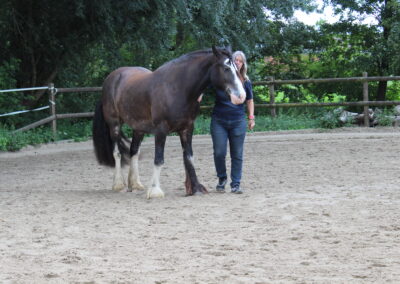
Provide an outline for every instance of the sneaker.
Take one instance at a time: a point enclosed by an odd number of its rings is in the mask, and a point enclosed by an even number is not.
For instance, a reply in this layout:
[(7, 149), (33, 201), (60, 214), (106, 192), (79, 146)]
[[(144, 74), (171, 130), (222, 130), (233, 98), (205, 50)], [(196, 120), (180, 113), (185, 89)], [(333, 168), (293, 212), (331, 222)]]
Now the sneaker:
[(225, 191), (225, 186), (227, 182), (227, 178), (225, 177), (223, 178), (219, 178), (218, 185), (217, 183), (216, 190), (217, 192), (224, 193)]
[(240, 187), (239, 185), (235, 185), (231, 187), (231, 193), (240, 194), (244, 193), (243, 192), (243, 191)]

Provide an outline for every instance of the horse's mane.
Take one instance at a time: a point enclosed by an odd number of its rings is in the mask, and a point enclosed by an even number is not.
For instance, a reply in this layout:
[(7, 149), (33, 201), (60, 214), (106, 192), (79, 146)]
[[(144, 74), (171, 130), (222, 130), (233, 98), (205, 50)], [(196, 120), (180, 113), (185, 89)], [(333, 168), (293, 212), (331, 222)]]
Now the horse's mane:
[[(208, 55), (213, 53), (212, 49), (205, 49), (203, 50), (198, 50), (190, 52), (186, 54), (184, 54), (177, 58), (171, 60), (165, 63), (158, 68), (158, 69), (172, 65), (176, 65), (187, 61), (197, 57)], [(229, 58), (232, 58), (232, 54), (231, 51), (225, 48), (217, 48), (220, 52)]]

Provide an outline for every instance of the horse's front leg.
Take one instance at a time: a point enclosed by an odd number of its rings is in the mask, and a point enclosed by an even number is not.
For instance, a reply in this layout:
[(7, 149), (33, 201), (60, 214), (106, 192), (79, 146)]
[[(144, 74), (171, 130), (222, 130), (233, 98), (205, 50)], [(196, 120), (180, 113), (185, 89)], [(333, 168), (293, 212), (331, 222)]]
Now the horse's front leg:
[(194, 126), (192, 123), (188, 128), (184, 130), (179, 132), (182, 147), (183, 151), (183, 159), (185, 168), (186, 176), (185, 186), (187, 195), (191, 195), (204, 193), (208, 193), (207, 189), (198, 181), (194, 166), (193, 159), (192, 141), (193, 131)]
[(160, 198), (164, 197), (164, 193), (161, 188), (160, 185), (160, 175), (162, 166), (164, 163), (164, 150), (166, 139), (166, 134), (156, 134), (155, 137), (155, 150), (154, 167), (153, 174), (151, 182), (151, 186), (148, 191), (147, 193), (147, 197), (148, 199), (156, 197), (160, 197)]
[(140, 150), (140, 146), (144, 136), (144, 133), (137, 131), (133, 131), (131, 147), (130, 148), (130, 153), (131, 159), (129, 172), (128, 177), (128, 191), (137, 190), (144, 190), (144, 187), (140, 180), (139, 173), (139, 165), (138, 163)]

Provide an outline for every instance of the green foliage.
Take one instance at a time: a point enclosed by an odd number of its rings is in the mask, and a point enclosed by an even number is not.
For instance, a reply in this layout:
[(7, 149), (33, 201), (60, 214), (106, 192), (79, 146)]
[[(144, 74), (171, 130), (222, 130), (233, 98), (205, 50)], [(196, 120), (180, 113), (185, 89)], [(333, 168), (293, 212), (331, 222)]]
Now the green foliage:
[[(12, 89), (16, 87), (16, 72), (19, 67), (19, 61), (14, 58), (12, 58), (7, 61), (0, 62), (0, 89)], [(25, 109), (20, 106), (21, 101), (25, 98), (23, 93), (0, 93), (0, 114), (7, 113), (13, 111), (21, 110)], [(14, 117), (0, 117), (0, 122), (10, 125), (17, 123), (21, 119)]]
[[(230, 45), (235, 49), (240, 49), (246, 52), (250, 59), (263, 56), (262, 52), (272, 47), (269, 42), (272, 36), (270, 26), (275, 24), (270, 20), (290, 17), (297, 8), (311, 10), (310, 0), (285, 1), (271, 0), (231, 1), (227, 0), (191, 1), (178, 0), (132, 1), (125, 0), (115, 1), (87, 1), (81, 0), (71, 1), (61, 0), (56, 2), (45, 0), (23, 2), (19, 1), (5, 0), (0, 11), (0, 31), (4, 43), (0, 47), (0, 66), (7, 66), (6, 71), (0, 69), (0, 88), (42, 86), (54, 81), (56, 87), (91, 86), (100, 86), (107, 74), (118, 67), (129, 65), (143, 66), (153, 70), (168, 60), (197, 49), (208, 48), (212, 45)], [(33, 108), (47, 104), (47, 94), (40, 91), (13, 95), (13, 100), (3, 104), (4, 99), (0, 99), (2, 112)], [(57, 107), (60, 112), (86, 111), (92, 110), (93, 103), (100, 94), (78, 95), (60, 94)], [(29, 121), (28, 115), (20, 118), (9, 118), (10, 125), (24, 121)], [(265, 13), (267, 6), (270, 14)]]
[[(360, 76), (366, 70), (370, 76), (396, 74), (400, 72), (400, 5), (397, 0), (376, 0), (366, 1), (328, 0), (324, 2), (333, 4), (342, 20), (334, 24), (321, 23), (314, 27), (310, 27), (291, 19), (294, 9), (311, 11), (315, 8), (312, 0), (258, 0), (240, 1), (218, 0), (199, 1), (195, 0), (111, 1), (59, 0), (18, 1), (4, 0), (0, 12), (0, 32), (3, 42), (0, 46), (0, 89), (46, 85), (53, 81), (57, 87), (100, 86), (108, 73), (120, 66), (134, 65), (146, 67), (153, 70), (165, 62), (187, 52), (216, 45), (231, 45), (234, 50), (243, 50), (248, 58), (250, 77), (252, 81), (264, 80), (269, 76), (282, 79), (344, 77)], [(276, 88), (277, 95), (276, 102), (357, 101), (362, 97), (361, 83), (350, 83), (332, 83), (297, 85), (283, 85)], [(0, 114), (18, 110), (30, 109), (48, 104), (48, 97), (46, 92), (27, 92), (10, 94), (0, 94)], [(93, 111), (96, 100), (100, 97), (99, 93), (85, 94), (57, 94), (57, 113)], [(47, 111), (0, 118), (0, 123), (17, 128), (48, 115)], [(255, 103), (269, 103), (268, 86), (255, 86)], [(370, 100), (380, 99), (383, 87), (382, 83), (370, 83)], [(388, 83), (387, 99), (399, 100), (399, 83)], [(366, 25), (359, 22), (364, 13), (379, 20), (376, 24)], [(214, 100), (212, 95), (206, 94), (202, 102), (211, 106)]]
[[(360, 77), (365, 70), (371, 76), (397, 75), (400, 71), (400, 19), (400, 2), (395, 0), (382, 1), (378, 0), (367, 1), (327, 0), (326, 3), (334, 5), (337, 15), (341, 16), (341, 20), (331, 25), (321, 21), (315, 28), (305, 27), (300, 24), (285, 24), (277, 21), (271, 26), (272, 42), (265, 50), (266, 57), (254, 65), (262, 80), (271, 75), (278, 79), (315, 78)], [(315, 95), (318, 100), (322, 100), (330, 94), (336, 93), (344, 96), (346, 101), (359, 101), (362, 97), (362, 85), (356, 81), (348, 83), (328, 83), (303, 85), (307, 92), (300, 90), (288, 89), (284, 86), (279, 86), (279, 91), (283, 91), (292, 101), (306, 100), (305, 94), (310, 93)], [(370, 84), (370, 100), (385, 100), (385, 82)], [(364, 16), (375, 17), (378, 21), (372, 24), (363, 24), (362, 20)]]
[(391, 81), (387, 83), (389, 84), (388, 85), (387, 94), (386, 93), (387, 100), (396, 101), (400, 100), (400, 81)]
[(375, 110), (375, 114), (376, 118), (377, 121), (380, 126), (392, 126), (394, 121), (395, 116), (395, 112), (393, 108), (386, 108), (381, 111)]
[(92, 133), (92, 122), (90, 121), (81, 120), (77, 122), (73, 121), (58, 121), (56, 137), (54, 137), (51, 128), (45, 125), (25, 132), (15, 132), (6, 126), (0, 126), (0, 151), (16, 151), (29, 145), (35, 145), (52, 142), (60, 140), (72, 140), (76, 142), (88, 140)]
[[(355, 26), (348, 23), (338, 23), (333, 25), (323, 24), (319, 27), (320, 37), (316, 40), (323, 49), (318, 54), (318, 59), (310, 63), (309, 68), (310, 76), (314, 78), (361, 77), (363, 72), (367, 71), (369, 75), (376, 75), (376, 69), (373, 69), (374, 61), (372, 54), (368, 49), (371, 45), (370, 38), (376, 38), (378, 32), (376, 28), (364, 26)], [(362, 95), (362, 85), (357, 82), (343, 82), (339, 83), (310, 84), (307, 88), (319, 98), (329, 93), (339, 93), (345, 96), (348, 101), (356, 101), (361, 99)]]
[(211, 133), (210, 132), (210, 128), (211, 118), (208, 116), (200, 115), (196, 120), (195, 122), (194, 135), (207, 134)]
[(253, 86), (253, 95), (254, 103), (258, 104), (263, 103), (268, 103), (270, 102), (269, 91), (268, 86)]
[(315, 120), (310, 117), (306, 115), (298, 115), (294, 116), (285, 114), (281, 114), (275, 118), (268, 116), (257, 116), (256, 121), (256, 125), (253, 131), (266, 131), (289, 130), (294, 130), (315, 128), (319, 128), (320, 126), (317, 120)]
[(60, 140), (67, 140), (71, 139), (77, 142), (78, 141), (83, 141), (88, 140), (90, 136), (91, 138), (92, 132), (92, 121), (90, 120), (81, 120), (77, 121), (71, 120), (73, 121), (60, 121), (57, 126), (57, 139)]
[[(400, 4), (399, 0), (389, 0), (385, 1), (377, 0), (364, 1), (330, 0), (329, 2), (334, 5), (336, 13), (341, 15), (341, 21), (337, 24), (332, 26), (336, 28), (339, 39), (351, 39), (351, 45), (347, 45), (347, 49), (351, 51), (352, 57), (344, 56), (344, 61), (349, 63), (354, 62), (354, 66), (361, 67), (371, 75), (386, 76), (400, 71), (399, 62), (400, 55), (398, 51), (400, 46), (399, 42)], [(385, 100), (386, 82), (379, 82), (376, 95), (370, 97), (380, 100)], [(376, 23), (370, 25), (359, 23), (367, 15), (376, 19)]]
[(0, 127), (0, 151), (16, 151), (20, 149), (29, 145), (35, 145), (52, 141), (52, 135), (50, 129), (46, 127), (41, 127), (31, 131), (14, 133), (7, 128)]
[(322, 115), (319, 120), (322, 127), (325, 128), (331, 129), (340, 127), (342, 125), (339, 119), (341, 111), (343, 110), (339, 109), (335, 109), (335, 110), (324, 113)]
[(19, 60), (15, 59), (16, 58), (12, 58), (7, 61), (0, 62), (0, 89), (6, 89), (15, 88), (16, 84), (16, 78), (15, 80), (16, 71), (18, 70), (19, 66)]

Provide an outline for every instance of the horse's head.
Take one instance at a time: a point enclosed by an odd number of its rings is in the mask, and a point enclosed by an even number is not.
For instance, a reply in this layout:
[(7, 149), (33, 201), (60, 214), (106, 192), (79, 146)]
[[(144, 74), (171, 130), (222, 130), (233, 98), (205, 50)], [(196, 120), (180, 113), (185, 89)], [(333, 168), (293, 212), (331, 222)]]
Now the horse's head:
[(216, 58), (216, 61), (211, 68), (210, 75), (211, 82), (217, 89), (225, 90), (227, 95), (230, 99), (232, 103), (237, 105), (241, 104), (245, 101), (246, 95), (243, 85), (238, 75), (238, 71), (232, 59), (232, 55), (230, 49), (217, 49), (214, 45), (212, 48), (214, 54)]

